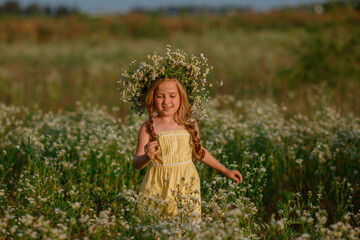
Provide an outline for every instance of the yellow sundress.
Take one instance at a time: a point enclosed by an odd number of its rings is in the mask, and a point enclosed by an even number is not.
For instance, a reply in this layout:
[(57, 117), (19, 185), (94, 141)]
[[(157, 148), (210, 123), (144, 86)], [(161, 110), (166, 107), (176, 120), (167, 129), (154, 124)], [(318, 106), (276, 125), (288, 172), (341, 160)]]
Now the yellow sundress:
[(194, 216), (199, 221), (201, 214), (200, 178), (192, 159), (192, 146), (190, 133), (186, 130), (177, 130), (173, 131), (168, 131), (157, 133), (158, 148), (156, 156), (150, 163), (146, 173), (140, 186), (140, 193), (144, 193), (148, 196), (160, 196), (168, 204), (161, 209), (165, 217), (166, 216), (175, 217), (180, 212)]

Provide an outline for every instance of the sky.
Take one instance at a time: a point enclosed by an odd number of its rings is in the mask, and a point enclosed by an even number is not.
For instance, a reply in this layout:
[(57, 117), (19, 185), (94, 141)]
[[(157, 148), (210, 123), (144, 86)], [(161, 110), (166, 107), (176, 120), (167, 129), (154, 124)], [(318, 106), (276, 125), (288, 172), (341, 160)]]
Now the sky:
[[(230, 6), (244, 7), (248, 7), (256, 10), (263, 11), (284, 6), (295, 6), (300, 4), (317, 3), (325, 2), (325, 0), (15, 0), (22, 6), (26, 6), (32, 3), (54, 7), (60, 6), (75, 7), (84, 12), (93, 14), (100, 13), (125, 13), (134, 9), (134, 8), (153, 9), (175, 6), (189, 6), (212, 7)], [(7, 0), (0, 0), (0, 4), (9, 1)]]

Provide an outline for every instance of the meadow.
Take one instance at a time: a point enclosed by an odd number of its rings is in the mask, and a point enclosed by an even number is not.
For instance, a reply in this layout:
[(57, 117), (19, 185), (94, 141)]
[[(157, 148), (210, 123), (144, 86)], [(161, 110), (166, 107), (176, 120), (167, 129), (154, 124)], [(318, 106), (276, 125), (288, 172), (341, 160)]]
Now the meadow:
[(76, 101), (97, 103), (111, 107), (120, 107), (122, 117), (127, 114), (127, 106), (120, 105), (118, 92), (114, 91), (117, 87), (118, 73), (123, 69), (127, 69), (131, 60), (143, 61), (154, 52), (164, 53), (167, 44), (197, 55), (203, 52), (215, 69), (211, 73), (210, 79), (223, 80), (225, 84), (214, 93), (219, 94), (231, 94), (240, 99), (273, 99), (279, 104), (286, 104), (293, 114), (300, 112), (306, 114), (310, 113), (312, 104), (307, 98), (318, 91), (318, 86), (324, 86), (330, 104), (346, 112), (350, 111), (360, 115), (360, 83), (359, 79), (360, 33), (360, 11), (345, 9), (326, 9), (322, 15), (318, 15), (309, 10), (260, 13), (240, 13), (233, 16), (186, 16), (170, 17), (165, 15), (133, 13), (122, 16), (107, 16), (93, 17), (78, 15), (56, 18), (41, 16), (36, 17), (0, 16), (0, 99), (6, 104), (31, 107), (35, 104), (45, 110), (74, 109)]
[(115, 119), (105, 107), (78, 104), (76, 110), (56, 114), (35, 109), (31, 110), (21, 107), (1, 105), (1, 177), (2, 183), (0, 191), (1, 210), (0, 225), (2, 238), (49, 239), (100, 239), (151, 239), (157, 235), (164, 239), (181, 237), (188, 239), (359, 239), (360, 234), (359, 187), (360, 119), (352, 115), (341, 117), (339, 112), (325, 105), (320, 106), (311, 118), (298, 114), (289, 119), (285, 119), (286, 109), (278, 107), (273, 101), (236, 100), (231, 96), (222, 96), (207, 103), (209, 117), (203, 120), (200, 127), (204, 146), (227, 167), (241, 170), (245, 181), (237, 185), (200, 162), (196, 163), (202, 183), (202, 222), (195, 224), (191, 221), (191, 200), (188, 206), (178, 205), (182, 209), (180, 217), (169, 221), (162, 220), (160, 212), (149, 207), (147, 216), (139, 215), (139, 207), (147, 203), (138, 193), (139, 184), (146, 170), (135, 170), (132, 164), (132, 157), (135, 151), (137, 131), (146, 118), (130, 114), (123, 120)]
[[(0, 165), (0, 239), (155, 239), (287, 239), (360, 239), (360, 129), (359, 34), (359, 11), (345, 9), (325, 9), (325, 14), (317, 15), (308, 10), (261, 13), (243, 13), (232, 16), (183, 16), (173, 17), (135, 13), (123, 16), (107, 16), (92, 18), (80, 15), (59, 18), (37, 17), (0, 16)], [(203, 145), (226, 166), (240, 171), (245, 179), (238, 186), (197, 160), (196, 165), (201, 179), (202, 213), (201, 222), (193, 223), (191, 214), (192, 200), (182, 196), (189, 204), (179, 204), (181, 214), (175, 220), (164, 219), (157, 208), (151, 208), (138, 190), (146, 169), (135, 170), (132, 161), (136, 145), (137, 131), (146, 118), (127, 112), (128, 105), (121, 104), (116, 90), (118, 73), (132, 60), (143, 60), (154, 51), (164, 52), (166, 43), (194, 54), (203, 52), (214, 67), (210, 80), (224, 80), (224, 86), (213, 91), (213, 99), (206, 104), (207, 117), (199, 121)], [(145, 216), (140, 214), (140, 206), (145, 206), (149, 214)], [(152, 200), (161, 206), (165, 203), (156, 197)]]

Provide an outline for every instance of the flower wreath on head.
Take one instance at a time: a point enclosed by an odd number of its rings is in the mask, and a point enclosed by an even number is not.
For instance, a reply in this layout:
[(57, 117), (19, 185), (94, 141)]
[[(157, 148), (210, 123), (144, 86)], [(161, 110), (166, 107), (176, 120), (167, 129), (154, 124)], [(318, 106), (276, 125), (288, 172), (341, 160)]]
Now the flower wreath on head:
[[(202, 53), (198, 56), (191, 55), (190, 58), (184, 51), (177, 49), (176, 51), (172, 51), (170, 45), (167, 45), (165, 56), (160, 56), (155, 51), (153, 56), (148, 55), (149, 63), (145, 62), (141, 62), (139, 66), (135, 70), (129, 72), (124, 69), (120, 75), (120, 79), (118, 82), (120, 85), (119, 89), (122, 101), (131, 103), (130, 109), (135, 111), (139, 115), (143, 114), (145, 110), (145, 100), (147, 92), (152, 83), (158, 79), (169, 78), (176, 78), (179, 82), (183, 84), (186, 90), (192, 113), (194, 113), (199, 116), (199, 119), (207, 115), (201, 101), (208, 101), (210, 98), (208, 87), (212, 87), (214, 85), (207, 82), (207, 76), (212, 66), (210, 68), (205, 57)], [(135, 65), (136, 61), (132, 61), (129, 65)], [(218, 85), (221, 86), (223, 82), (219, 82)]]

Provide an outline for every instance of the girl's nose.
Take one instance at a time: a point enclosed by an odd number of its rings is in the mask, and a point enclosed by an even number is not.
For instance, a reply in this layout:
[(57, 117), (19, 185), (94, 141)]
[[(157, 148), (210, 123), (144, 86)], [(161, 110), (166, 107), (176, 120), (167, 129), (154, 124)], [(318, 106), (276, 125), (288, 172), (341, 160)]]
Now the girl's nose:
[(165, 96), (164, 99), (164, 104), (166, 104), (170, 102), (170, 97)]

